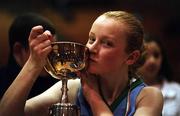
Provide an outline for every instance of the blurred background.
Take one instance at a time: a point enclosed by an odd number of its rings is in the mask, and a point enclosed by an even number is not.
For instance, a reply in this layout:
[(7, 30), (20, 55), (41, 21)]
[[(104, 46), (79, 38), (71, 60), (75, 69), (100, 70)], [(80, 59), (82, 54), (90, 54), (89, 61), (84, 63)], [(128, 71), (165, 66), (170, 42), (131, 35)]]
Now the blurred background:
[(174, 77), (173, 75), (174, 80), (180, 82), (179, 74), (180, 74), (180, 40), (180, 11), (180, 0), (12, 0), (1, 0), (0, 3), (0, 67), (6, 65), (8, 57), (9, 50), (8, 39), (8, 31), (9, 27), (13, 20), (16, 16), (22, 13), (29, 12), (35, 12), (40, 14), (48, 18), (52, 22), (59, 33), (63, 35), (65, 39), (77, 42), (85, 43), (88, 37), (88, 33), (93, 22), (100, 14), (106, 11), (113, 10), (123, 10), (128, 11), (135, 14), (140, 18), (144, 25), (145, 32), (155, 34), (161, 37), (165, 45), (168, 56), (170, 60), (171, 66), (173, 69)]

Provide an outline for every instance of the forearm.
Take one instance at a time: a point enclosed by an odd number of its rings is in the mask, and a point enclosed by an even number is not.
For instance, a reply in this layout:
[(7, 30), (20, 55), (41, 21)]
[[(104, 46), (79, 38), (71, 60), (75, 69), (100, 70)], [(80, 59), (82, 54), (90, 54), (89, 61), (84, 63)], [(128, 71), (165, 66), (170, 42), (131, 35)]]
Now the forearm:
[(85, 96), (86, 100), (89, 104), (91, 108), (93, 115), (94, 116), (113, 116), (113, 115), (106, 103), (105, 103), (100, 95), (99, 90), (98, 79), (97, 75), (91, 74), (87, 72), (83, 73), (81, 73), (81, 83), (83, 91), (83, 95)]
[(91, 109), (93, 113), (93, 116), (113, 116), (113, 115), (109, 108), (102, 99), (101, 96), (98, 95), (100, 94), (94, 93), (91, 92), (90, 96), (88, 98), (88, 102), (90, 105)]
[(39, 69), (33, 68), (35, 67), (28, 62), (27, 62), (17, 77), (8, 89), (4, 95), (0, 103), (0, 115), (3, 116), (9, 116), (13, 114), (13, 116), (23, 116), (24, 114), (24, 109), (26, 100), (29, 93), (40, 71)]

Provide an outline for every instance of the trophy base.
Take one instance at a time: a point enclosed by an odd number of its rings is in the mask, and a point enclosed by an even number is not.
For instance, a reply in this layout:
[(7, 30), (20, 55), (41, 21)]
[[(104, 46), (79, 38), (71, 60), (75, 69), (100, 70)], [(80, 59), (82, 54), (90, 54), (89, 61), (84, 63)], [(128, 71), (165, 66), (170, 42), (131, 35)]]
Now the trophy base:
[(80, 116), (80, 111), (78, 107), (78, 106), (75, 105), (70, 103), (56, 103), (58, 104), (53, 104), (49, 109), (49, 116)]

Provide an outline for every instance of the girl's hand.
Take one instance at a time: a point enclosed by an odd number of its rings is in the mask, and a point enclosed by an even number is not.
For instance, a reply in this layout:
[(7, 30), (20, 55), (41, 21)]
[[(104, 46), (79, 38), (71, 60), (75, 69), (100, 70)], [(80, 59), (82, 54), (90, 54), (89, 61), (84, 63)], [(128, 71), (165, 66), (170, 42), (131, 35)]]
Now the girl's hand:
[(52, 49), (51, 44), (52, 39), (53, 41), (53, 36), (51, 34), (48, 30), (44, 31), (42, 26), (36, 26), (34, 27), (33, 27), (30, 33), (29, 39), (30, 55), (29, 59), (28, 59), (34, 67), (41, 69), (42, 69), (45, 64), (46, 60), (46, 58), (49, 53)]
[(91, 101), (91, 99), (95, 98), (92, 96), (96, 96), (100, 97), (99, 91), (99, 87), (98, 76), (94, 74), (91, 74), (87, 72), (81, 72), (79, 76), (81, 77), (81, 83), (83, 91), (83, 93), (87, 101)]
[(82, 72), (79, 76), (81, 77), (81, 81), (84, 97), (85, 95), (86, 100), (89, 104), (91, 108), (93, 115), (94, 116), (113, 116), (113, 115), (109, 108), (103, 100), (100, 94), (99, 87), (99, 79), (100, 77), (94, 74), (90, 74), (87, 72)]

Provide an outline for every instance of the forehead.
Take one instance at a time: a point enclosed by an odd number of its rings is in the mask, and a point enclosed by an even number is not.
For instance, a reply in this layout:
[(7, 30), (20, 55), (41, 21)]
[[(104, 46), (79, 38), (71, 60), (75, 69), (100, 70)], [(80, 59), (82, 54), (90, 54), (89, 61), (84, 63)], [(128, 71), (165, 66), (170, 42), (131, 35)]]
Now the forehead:
[(123, 22), (115, 20), (115, 19), (104, 16), (101, 16), (97, 18), (93, 24), (91, 29), (90, 32), (92, 32), (97, 36), (108, 36), (114, 38), (125, 38), (126, 36), (127, 27), (126, 26)]
[(120, 29), (120, 31), (123, 27), (123, 31), (124, 30), (126, 26), (123, 22), (123, 21), (110, 17), (108, 17), (101, 15), (103, 16), (99, 16), (95, 21), (94, 24), (104, 24), (104, 26), (110, 26), (108, 27), (112, 26)]
[(148, 51), (157, 51), (161, 52), (161, 50), (159, 46), (156, 42), (152, 41), (152, 42), (145, 43), (145, 45)]

